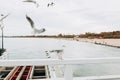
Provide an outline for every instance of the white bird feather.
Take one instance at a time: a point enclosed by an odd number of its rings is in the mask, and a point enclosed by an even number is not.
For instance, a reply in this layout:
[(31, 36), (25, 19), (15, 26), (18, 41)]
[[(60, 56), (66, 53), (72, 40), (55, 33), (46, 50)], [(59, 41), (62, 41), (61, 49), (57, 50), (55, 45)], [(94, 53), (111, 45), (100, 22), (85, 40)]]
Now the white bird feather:
[(39, 6), (39, 4), (34, 0), (25, 0), (22, 2), (34, 3), (38, 8)]

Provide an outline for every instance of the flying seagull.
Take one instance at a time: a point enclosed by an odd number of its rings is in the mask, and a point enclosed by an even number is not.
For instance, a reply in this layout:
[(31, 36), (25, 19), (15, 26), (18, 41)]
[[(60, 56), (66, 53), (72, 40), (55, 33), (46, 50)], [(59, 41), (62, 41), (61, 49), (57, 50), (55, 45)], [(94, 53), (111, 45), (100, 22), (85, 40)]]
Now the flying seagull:
[(55, 5), (52, 1), (51, 3), (48, 3), (47, 7)]
[(35, 35), (37, 33), (42, 33), (46, 31), (45, 28), (44, 28), (39, 29), (35, 28), (35, 25), (33, 21), (30, 17), (26, 15), (26, 18), (30, 24), (32, 29), (33, 29)]
[(34, 3), (38, 8), (39, 6), (39, 4), (34, 0), (25, 0), (22, 2)]

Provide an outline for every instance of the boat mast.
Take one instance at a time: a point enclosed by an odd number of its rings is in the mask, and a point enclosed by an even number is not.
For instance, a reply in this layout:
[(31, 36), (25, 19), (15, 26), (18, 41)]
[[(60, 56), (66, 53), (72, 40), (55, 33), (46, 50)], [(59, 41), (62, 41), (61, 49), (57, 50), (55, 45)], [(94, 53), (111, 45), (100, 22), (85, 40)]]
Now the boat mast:
[(3, 32), (3, 28), (1, 28), (2, 34), (2, 51), (4, 48), (4, 42), (3, 35), (4, 37)]
[(0, 57), (5, 50), (4, 47), (4, 38), (3, 40), (4, 36), (3, 34), (4, 30), (4, 26), (3, 21), (9, 14), (5, 16), (2, 14), (1, 15), (2, 18), (0, 20), (0, 26), (2, 34), (1, 38), (2, 36), (1, 44), (2, 42), (2, 47), (0, 51)]

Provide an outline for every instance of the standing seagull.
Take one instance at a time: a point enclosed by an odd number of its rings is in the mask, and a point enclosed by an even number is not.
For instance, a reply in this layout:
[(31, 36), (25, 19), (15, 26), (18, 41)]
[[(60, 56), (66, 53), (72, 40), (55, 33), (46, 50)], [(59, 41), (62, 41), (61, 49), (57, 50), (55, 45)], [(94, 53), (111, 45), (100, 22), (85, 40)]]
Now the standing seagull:
[(34, 32), (34, 34), (38, 33), (42, 33), (46, 31), (45, 28), (37, 29), (36, 30), (35, 25), (33, 21), (30, 17), (26, 15), (26, 18), (30, 24)]
[(38, 8), (39, 6), (39, 4), (34, 0), (26, 0), (22, 2), (34, 3)]

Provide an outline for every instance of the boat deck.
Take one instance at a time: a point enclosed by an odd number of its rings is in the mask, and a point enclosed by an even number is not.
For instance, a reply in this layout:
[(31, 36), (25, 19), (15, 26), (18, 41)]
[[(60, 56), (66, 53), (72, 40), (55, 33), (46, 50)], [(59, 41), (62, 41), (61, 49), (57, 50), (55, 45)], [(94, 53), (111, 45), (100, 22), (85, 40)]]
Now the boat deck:
[[(38, 59), (30, 60), (32, 59), (28, 60), (29, 59), (25, 60), (7, 60), (7, 59), (3, 57), (5, 59), (0, 60), (0, 66), (4, 66), (2, 67), (0, 67), (0, 80), (120, 80), (120, 75), (111, 75), (97, 76), (93, 76), (79, 77), (75, 77), (71, 74), (73, 74), (72, 70), (71, 65), (84, 64), (100, 64), (105, 63), (103, 64), (108, 63), (106, 64), (111, 63), (120, 63), (120, 58), (118, 57), (101, 58), (89, 58), (73, 59), (66, 59), (62, 60), (54, 59)], [(60, 78), (56, 76), (56, 72), (57, 70), (58, 72), (58, 68), (56, 71), (56, 69), (55, 65), (59, 66), (61, 65), (65, 65), (64, 71), (64, 75)], [(17, 66), (15, 67), (8, 67), (9, 66)], [(7, 67), (3, 67), (6, 66), (7, 66)], [(31, 65), (33, 66), (30, 66)]]
[(45, 68), (48, 66), (18, 66), (16, 67), (1, 67), (0, 74), (0, 80), (27, 80), (32, 79), (30, 80), (36, 79), (34, 80), (39, 79), (44, 79), (49, 78), (48, 71), (47, 69), (49, 68)]

